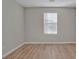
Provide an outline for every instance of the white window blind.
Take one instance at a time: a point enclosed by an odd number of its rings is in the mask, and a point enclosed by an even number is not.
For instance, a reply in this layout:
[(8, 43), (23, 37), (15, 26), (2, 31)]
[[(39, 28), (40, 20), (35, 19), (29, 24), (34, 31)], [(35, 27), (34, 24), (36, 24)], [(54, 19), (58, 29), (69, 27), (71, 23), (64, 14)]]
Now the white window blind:
[(49, 34), (57, 34), (57, 13), (44, 13), (44, 33)]

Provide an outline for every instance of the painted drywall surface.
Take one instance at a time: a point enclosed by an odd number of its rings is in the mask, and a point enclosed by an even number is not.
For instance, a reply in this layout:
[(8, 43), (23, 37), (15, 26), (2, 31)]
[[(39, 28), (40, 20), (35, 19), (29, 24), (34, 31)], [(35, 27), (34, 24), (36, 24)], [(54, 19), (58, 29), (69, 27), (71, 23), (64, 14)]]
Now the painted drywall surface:
[(23, 6), (26, 7), (76, 7), (76, 0), (16, 0), (17, 2), (18, 3)]
[(3, 32), (2, 30), (3, 34), (2, 32), (3, 37), (2, 42), (3, 40), (2, 44), (3, 42), (3, 48), (2, 46), (3, 50), (2, 48), (3, 52), (2, 50), (3, 54), (3, 55), (8, 52), (12, 49), (16, 47), (20, 44), (24, 42), (24, 20), (23, 22), (24, 14), (23, 13), (24, 9), (20, 6), (17, 4), (15, 0), (2, 0), (3, 2), (2, 1), (3, 5), (3, 16), (2, 14), (3, 18), (2, 16), (3, 20), (2, 18), (3, 24), (2, 23), (3, 27)]
[[(25, 12), (25, 41), (28, 42), (75, 42), (76, 40), (76, 16), (75, 12), (76, 14), (76, 9), (74, 8), (26, 8), (24, 12)], [(44, 22), (43, 24), (44, 18), (44, 13), (46, 12), (54, 12), (55, 14), (55, 11), (58, 15), (58, 19), (57, 28), (58, 34), (57, 35), (53, 34), (48, 35), (50, 34), (44, 34)]]

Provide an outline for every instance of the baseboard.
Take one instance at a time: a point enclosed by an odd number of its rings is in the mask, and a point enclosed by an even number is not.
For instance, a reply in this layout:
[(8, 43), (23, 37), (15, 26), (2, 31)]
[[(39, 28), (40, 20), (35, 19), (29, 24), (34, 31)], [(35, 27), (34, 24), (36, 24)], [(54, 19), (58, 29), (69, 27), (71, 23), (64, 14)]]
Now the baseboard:
[(8, 55), (13, 52), (17, 49), (24, 45), (24, 43), (21, 44), (8, 52), (3, 55), (2, 58), (6, 57)]
[(76, 42), (24, 42), (24, 44), (76, 44)]

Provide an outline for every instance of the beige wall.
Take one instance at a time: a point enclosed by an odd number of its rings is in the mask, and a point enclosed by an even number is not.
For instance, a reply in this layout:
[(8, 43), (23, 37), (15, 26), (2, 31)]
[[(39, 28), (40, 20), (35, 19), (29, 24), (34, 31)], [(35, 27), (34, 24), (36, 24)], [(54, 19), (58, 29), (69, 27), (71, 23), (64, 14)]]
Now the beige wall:
[(2, 46), (3, 50), (3, 55), (12, 49), (16, 47), (20, 44), (24, 42), (24, 18), (23, 20), (24, 16), (24, 13), (23, 15), (24, 12), (23, 11), (25, 10), (15, 2), (17, 1), (15, 0), (2, 0), (3, 6), (3, 18), (2, 16), (3, 20), (2, 18), (3, 24), (3, 32), (2, 30), (3, 34), (2, 32), (3, 37), (2, 41), (3, 40), (2, 44), (3, 42), (3, 48)]
[[(25, 12), (25, 41), (28, 42), (75, 42), (76, 40), (76, 16), (75, 12), (76, 14), (76, 9), (74, 8), (26, 8), (24, 14)], [(58, 27), (57, 31), (58, 29), (58, 34), (56, 35), (53, 34), (49, 35), (42, 33), (44, 32), (43, 29), (44, 31), (43, 26), (44, 26), (43, 23), (43, 19), (44, 21), (43, 16), (44, 12), (57, 12), (58, 16), (58, 22), (57, 29)]]

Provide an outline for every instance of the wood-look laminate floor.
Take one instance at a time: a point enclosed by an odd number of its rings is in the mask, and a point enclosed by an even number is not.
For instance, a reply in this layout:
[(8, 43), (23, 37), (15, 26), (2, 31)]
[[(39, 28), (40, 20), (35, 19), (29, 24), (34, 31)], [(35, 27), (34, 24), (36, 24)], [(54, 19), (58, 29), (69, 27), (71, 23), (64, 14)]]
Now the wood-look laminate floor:
[(4, 58), (5, 59), (76, 59), (76, 46), (73, 44), (58, 44), (60, 45), (56, 44), (29, 44), (25, 45), (21, 47), (14, 52)]

